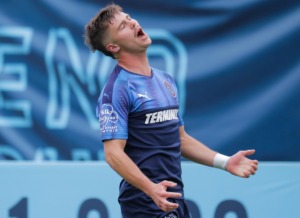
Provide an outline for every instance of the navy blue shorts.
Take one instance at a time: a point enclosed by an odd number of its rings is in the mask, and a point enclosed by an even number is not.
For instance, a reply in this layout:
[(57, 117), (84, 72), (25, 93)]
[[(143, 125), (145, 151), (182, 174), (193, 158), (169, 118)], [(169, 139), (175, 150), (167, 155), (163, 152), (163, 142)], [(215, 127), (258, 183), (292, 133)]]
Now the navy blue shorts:
[(151, 198), (145, 195), (142, 196), (144, 197), (139, 197), (129, 201), (119, 201), (123, 218), (190, 218), (188, 208), (184, 199), (167, 199), (171, 202), (179, 203), (179, 207), (175, 210), (170, 212), (165, 212), (160, 209), (154, 202)]

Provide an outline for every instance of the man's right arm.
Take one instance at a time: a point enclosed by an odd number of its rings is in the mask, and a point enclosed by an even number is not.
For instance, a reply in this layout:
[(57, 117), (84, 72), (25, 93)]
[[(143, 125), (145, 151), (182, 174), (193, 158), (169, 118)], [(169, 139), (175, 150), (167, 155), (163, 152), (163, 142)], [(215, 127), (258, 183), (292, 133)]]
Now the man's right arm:
[(145, 176), (137, 166), (129, 157), (124, 151), (126, 140), (113, 139), (115, 140), (110, 140), (104, 141), (104, 148), (106, 160), (109, 165), (125, 180), (132, 185), (139, 189), (152, 198), (159, 208), (165, 211), (170, 211), (176, 209), (179, 205), (168, 201), (167, 202), (167, 198), (175, 198), (182, 197), (180, 193), (166, 192), (167, 187), (176, 186), (176, 183), (168, 181), (163, 181), (157, 184), (153, 183), (147, 176)]

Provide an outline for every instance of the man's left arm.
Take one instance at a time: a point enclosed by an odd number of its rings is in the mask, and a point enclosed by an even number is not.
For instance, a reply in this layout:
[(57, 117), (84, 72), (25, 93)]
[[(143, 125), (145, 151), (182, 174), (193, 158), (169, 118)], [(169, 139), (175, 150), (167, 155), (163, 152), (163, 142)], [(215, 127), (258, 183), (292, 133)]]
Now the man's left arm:
[(212, 150), (185, 132), (184, 126), (180, 126), (180, 132), (181, 148), (182, 156), (194, 162), (208, 166), (214, 167), (226, 170), (232, 174), (240, 177), (247, 178), (251, 175), (254, 175), (258, 168), (258, 161), (249, 159), (246, 156), (254, 154), (255, 150), (251, 150), (239, 151), (237, 153), (230, 157), (220, 154)]

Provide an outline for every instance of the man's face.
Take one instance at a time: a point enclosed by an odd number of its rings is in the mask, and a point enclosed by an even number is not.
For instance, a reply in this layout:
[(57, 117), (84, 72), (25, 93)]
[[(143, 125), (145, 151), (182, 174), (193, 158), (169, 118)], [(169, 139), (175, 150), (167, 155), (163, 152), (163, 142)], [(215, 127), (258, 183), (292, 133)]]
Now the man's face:
[(145, 52), (147, 48), (151, 43), (152, 41), (151, 40), (148, 36), (142, 29), (137, 21), (131, 18), (128, 14), (121, 12), (116, 14), (108, 29), (109, 38), (109, 42), (107, 43), (111, 43), (118, 46), (120, 50), (118, 52), (120, 53), (125, 52), (130, 53), (134, 53)]

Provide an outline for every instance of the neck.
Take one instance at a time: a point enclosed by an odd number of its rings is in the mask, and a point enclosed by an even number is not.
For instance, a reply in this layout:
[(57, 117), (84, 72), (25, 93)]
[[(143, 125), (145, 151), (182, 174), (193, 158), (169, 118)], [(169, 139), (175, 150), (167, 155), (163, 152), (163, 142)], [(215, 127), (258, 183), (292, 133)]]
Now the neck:
[(135, 55), (129, 54), (123, 55), (123, 56), (118, 58), (118, 64), (122, 67), (129, 71), (134, 73), (139, 74), (146, 76), (151, 76), (151, 69), (149, 65), (147, 56), (145, 53), (141, 55)]

